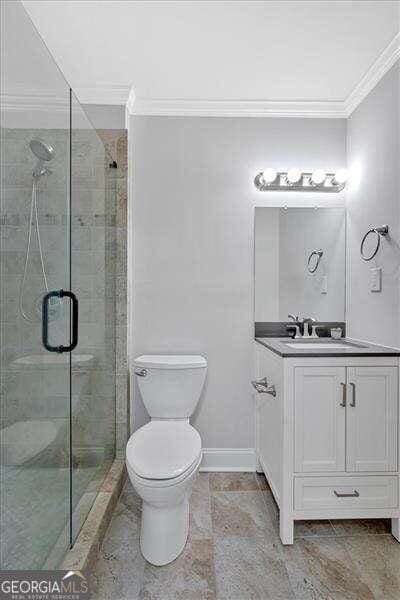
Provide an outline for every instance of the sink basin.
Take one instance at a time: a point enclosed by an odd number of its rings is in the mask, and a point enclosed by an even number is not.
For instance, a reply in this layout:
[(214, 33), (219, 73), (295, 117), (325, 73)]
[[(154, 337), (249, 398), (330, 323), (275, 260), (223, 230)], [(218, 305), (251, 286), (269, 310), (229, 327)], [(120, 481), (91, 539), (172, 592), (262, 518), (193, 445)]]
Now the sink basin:
[(291, 348), (312, 350), (310, 349), (347, 349), (354, 346), (346, 343), (334, 342), (290, 342), (292, 343), (285, 342), (285, 346), (286, 345)]
[(304, 350), (311, 350), (315, 349), (324, 350), (342, 350), (358, 348), (364, 348), (368, 347), (362, 344), (361, 344), (348, 341), (344, 339), (336, 341), (328, 338), (324, 340), (318, 339), (320, 340), (293, 340), (286, 342), (284, 342), (287, 347), (294, 348)]

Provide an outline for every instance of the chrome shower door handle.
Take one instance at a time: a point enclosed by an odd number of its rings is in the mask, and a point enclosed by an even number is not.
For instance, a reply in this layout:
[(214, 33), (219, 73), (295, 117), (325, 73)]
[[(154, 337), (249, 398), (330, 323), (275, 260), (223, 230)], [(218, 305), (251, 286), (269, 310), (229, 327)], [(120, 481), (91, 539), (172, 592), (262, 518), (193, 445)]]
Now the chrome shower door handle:
[[(42, 341), (43, 345), (47, 351), (60, 353), (71, 352), (78, 345), (78, 319), (79, 307), (77, 298), (73, 292), (62, 290), (49, 291), (43, 298), (42, 305)], [(49, 300), (53, 297), (61, 298), (66, 297), (70, 298), (72, 303), (71, 324), (71, 343), (67, 346), (60, 345), (58, 346), (52, 346), (49, 342), (49, 337), (48, 333), (49, 325), (49, 316), (48, 312), (49, 304)]]

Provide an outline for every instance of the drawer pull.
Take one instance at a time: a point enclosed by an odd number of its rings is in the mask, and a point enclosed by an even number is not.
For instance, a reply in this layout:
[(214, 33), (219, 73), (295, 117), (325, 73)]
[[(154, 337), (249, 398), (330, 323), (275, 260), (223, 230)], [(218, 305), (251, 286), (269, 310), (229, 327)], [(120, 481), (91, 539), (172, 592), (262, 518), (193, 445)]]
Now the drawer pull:
[(359, 497), (360, 493), (356, 490), (355, 490), (351, 493), (341, 493), (334, 490), (334, 495), (339, 498), (358, 497)]

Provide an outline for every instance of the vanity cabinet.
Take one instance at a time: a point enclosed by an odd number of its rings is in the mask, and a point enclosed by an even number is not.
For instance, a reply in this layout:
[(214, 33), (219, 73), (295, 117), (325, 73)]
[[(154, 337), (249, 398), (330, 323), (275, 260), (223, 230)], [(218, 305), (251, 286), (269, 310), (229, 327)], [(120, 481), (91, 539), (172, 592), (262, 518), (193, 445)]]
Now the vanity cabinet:
[(257, 379), (267, 378), (268, 384), (275, 386), (276, 395), (255, 392), (256, 412), (256, 451), (259, 470), (265, 474), (280, 510), (280, 533), (283, 544), (293, 544), (293, 521), (302, 519), (369, 518), (392, 518), (392, 534), (400, 541), (399, 404), (399, 356), (282, 357), (255, 341), (256, 364), (255, 375)]
[(397, 435), (398, 431), (397, 412), (398, 399), (397, 378), (397, 367), (376, 366), (346, 367), (325, 367), (295, 367), (294, 410), (295, 459), (295, 472), (360, 472), (395, 471), (397, 467)]

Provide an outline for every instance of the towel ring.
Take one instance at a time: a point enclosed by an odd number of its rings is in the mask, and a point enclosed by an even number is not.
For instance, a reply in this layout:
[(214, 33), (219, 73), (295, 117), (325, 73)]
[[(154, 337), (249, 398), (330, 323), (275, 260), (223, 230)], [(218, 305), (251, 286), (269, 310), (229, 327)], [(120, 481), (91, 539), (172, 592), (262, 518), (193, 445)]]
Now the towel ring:
[[(307, 268), (310, 273), (315, 273), (319, 265), (321, 259), (323, 255), (323, 251), (321, 250), (317, 250), (319, 251), (312, 251), (308, 257)], [(314, 268), (310, 268), (310, 262), (313, 256), (317, 256), (317, 259)]]
[[(368, 231), (364, 236), (361, 242), (360, 249), (361, 258), (366, 262), (372, 260), (376, 255), (380, 247), (381, 236), (387, 236), (389, 232), (389, 225), (384, 225), (384, 226), (373, 228)], [(374, 250), (370, 256), (365, 256), (364, 251), (364, 244), (368, 237), (372, 233), (376, 234), (377, 237), (376, 246)]]

